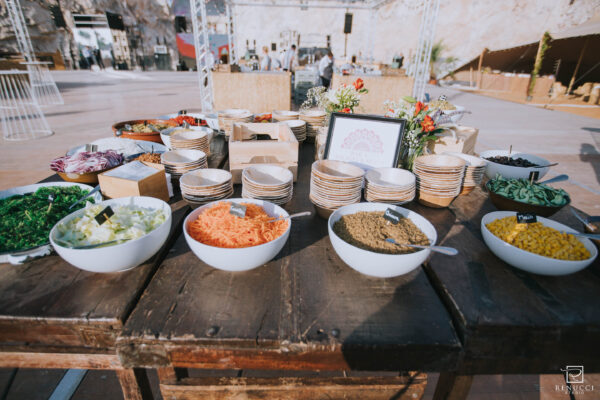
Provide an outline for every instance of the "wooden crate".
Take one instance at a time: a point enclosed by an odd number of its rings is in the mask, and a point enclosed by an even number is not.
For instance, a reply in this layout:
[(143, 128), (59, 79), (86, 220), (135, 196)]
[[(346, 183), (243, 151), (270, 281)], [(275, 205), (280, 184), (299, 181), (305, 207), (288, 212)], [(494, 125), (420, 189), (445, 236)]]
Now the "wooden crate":
[[(269, 123), (236, 123), (233, 127), (233, 132), (229, 139), (229, 164), (234, 183), (241, 183), (241, 174), (243, 169), (251, 165), (258, 164), (270, 164), (279, 165), (289, 169), (293, 174), (295, 183), (297, 178), (298, 156), (298, 142), (295, 136), (287, 124)], [(272, 140), (250, 140), (253, 135), (268, 135)]]

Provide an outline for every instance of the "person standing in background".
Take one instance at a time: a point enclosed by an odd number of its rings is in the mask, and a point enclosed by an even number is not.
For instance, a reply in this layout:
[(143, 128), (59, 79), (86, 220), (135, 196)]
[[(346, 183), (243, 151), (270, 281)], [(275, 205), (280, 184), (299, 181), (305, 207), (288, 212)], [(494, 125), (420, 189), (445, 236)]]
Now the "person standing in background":
[(99, 48), (95, 48), (93, 51), (94, 57), (98, 66), (101, 68), (99, 69), (104, 69), (104, 65), (103, 63), (102, 56), (101, 52)]
[(333, 74), (333, 53), (329, 49), (327, 54), (320, 59), (319, 66), (319, 73), (321, 80), (322, 84), (325, 88), (329, 88)]
[(87, 68), (90, 69), (91, 69), (92, 65), (94, 64), (91, 52), (89, 46), (84, 46), (82, 49), (82, 54), (85, 59), (87, 63)]
[(296, 45), (292, 44), (290, 48), (286, 52), (284, 57), (283, 66), (283, 70), (286, 71), (292, 71), (296, 61)]
[(271, 69), (271, 62), (272, 64), (271, 58), (269, 54), (269, 50), (267, 46), (263, 46), (263, 57), (261, 61), (260, 67), (261, 71), (270, 71)]

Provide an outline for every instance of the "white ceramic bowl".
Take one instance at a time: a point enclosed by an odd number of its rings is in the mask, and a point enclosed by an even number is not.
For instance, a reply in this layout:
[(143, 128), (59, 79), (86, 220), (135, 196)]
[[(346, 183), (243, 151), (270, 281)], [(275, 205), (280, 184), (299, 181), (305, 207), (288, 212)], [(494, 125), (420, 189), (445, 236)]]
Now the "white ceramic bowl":
[[(496, 175), (499, 174), (504, 178), (509, 179), (518, 179), (520, 178), (529, 179), (529, 175), (531, 171), (539, 171), (539, 179), (543, 178), (549, 170), (549, 167), (543, 168), (527, 168), (503, 165), (486, 160), (486, 158), (497, 156), (508, 156), (510, 151), (504, 150), (490, 150), (481, 153), (480, 156), (486, 163), (486, 176), (490, 179), (495, 179)], [(512, 151), (511, 156), (514, 158), (522, 158), (538, 165), (547, 165), (551, 163), (548, 160), (531, 154), (516, 152)]]
[(409, 254), (399, 254), (395, 255), (378, 253), (361, 249), (350, 244), (343, 240), (333, 231), (333, 226), (342, 216), (362, 211), (384, 211), (391, 208), (408, 218), (428, 237), (431, 245), (436, 245), (437, 235), (435, 228), (427, 219), (412, 211), (404, 208), (382, 203), (358, 203), (341, 207), (332, 213), (328, 221), (329, 238), (335, 251), (341, 259), (353, 269), (363, 274), (375, 277), (385, 278), (399, 276), (410, 272), (422, 264), (430, 254), (430, 250), (426, 249)]
[(150, 197), (137, 196), (113, 199), (98, 203), (104, 206), (113, 205), (134, 205), (143, 207), (163, 210), (167, 216), (165, 222), (151, 232), (140, 238), (112, 246), (90, 249), (73, 249), (61, 246), (54, 241), (57, 231), (57, 225), (65, 223), (83, 214), (84, 209), (79, 210), (65, 217), (54, 226), (50, 233), (50, 242), (60, 257), (77, 268), (93, 272), (107, 273), (127, 270), (136, 267), (153, 256), (163, 245), (166, 241), (170, 231), (172, 219), (170, 206), (162, 200)]
[[(516, 212), (510, 211), (497, 211), (486, 214), (481, 221), (481, 229), (484, 241), (489, 248), (496, 256), (512, 266), (535, 274), (556, 276), (574, 273), (583, 269), (590, 265), (597, 258), (598, 250), (588, 238), (578, 238), (590, 253), (591, 257), (587, 260), (575, 261), (558, 260), (532, 253), (518, 248), (502, 240), (493, 234), (487, 229), (486, 225), (498, 219), (510, 216), (516, 215)], [(537, 216), (537, 220), (544, 225), (567, 233), (576, 231), (564, 225), (549, 219)]]
[[(215, 247), (204, 244), (194, 239), (189, 235), (188, 230), (189, 225), (203, 212), (218, 202), (212, 202), (196, 209), (189, 214), (184, 221), (183, 228), (185, 239), (194, 254), (205, 263), (217, 269), (228, 271), (244, 271), (253, 269), (265, 264), (271, 260), (280, 252), (288, 238), (291, 228), (291, 220), (289, 220), (288, 227), (285, 233), (276, 239), (261, 245), (236, 249)], [(282, 216), (286, 217), (289, 215), (284, 209), (274, 204), (264, 200), (237, 198), (232, 198), (225, 201), (237, 203), (251, 203), (256, 204), (262, 207), (269, 216), (276, 217)]]

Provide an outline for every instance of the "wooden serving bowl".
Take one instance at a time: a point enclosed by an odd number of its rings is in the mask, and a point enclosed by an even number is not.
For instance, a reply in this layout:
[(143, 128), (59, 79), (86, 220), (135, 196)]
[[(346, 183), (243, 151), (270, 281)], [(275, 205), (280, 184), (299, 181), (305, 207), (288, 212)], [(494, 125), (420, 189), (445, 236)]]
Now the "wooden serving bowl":
[(160, 134), (160, 132), (142, 133), (124, 130), (124, 126), (128, 124), (132, 126), (136, 124), (160, 124), (164, 124), (173, 127), (179, 126), (176, 123), (171, 121), (158, 119), (143, 119), (141, 120), (134, 120), (126, 121), (115, 123), (112, 127), (113, 132), (114, 136), (118, 136), (117, 133), (120, 129), (122, 133), (119, 137), (137, 140), (141, 140), (154, 142), (163, 144)]
[(98, 175), (102, 173), (107, 171), (112, 168), (81, 174), (76, 173), (72, 173), (58, 172), (57, 173), (64, 181), (71, 182), (81, 183), (98, 184)]
[(490, 189), (489, 183), (492, 181), (488, 181), (486, 184), (486, 188), (492, 202), (497, 209), (504, 211), (513, 211), (525, 213), (534, 213), (537, 215), (545, 217), (550, 217), (565, 206), (571, 203), (571, 199), (567, 195), (567, 203), (561, 206), (549, 206), (535, 205), (514, 200), (493, 192)]

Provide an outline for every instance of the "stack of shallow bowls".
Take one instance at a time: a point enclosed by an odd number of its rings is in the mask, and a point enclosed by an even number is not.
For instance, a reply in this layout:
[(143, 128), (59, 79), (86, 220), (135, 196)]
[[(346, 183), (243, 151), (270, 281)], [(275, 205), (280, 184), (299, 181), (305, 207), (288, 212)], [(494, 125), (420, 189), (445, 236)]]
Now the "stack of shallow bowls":
[(414, 200), (416, 189), (416, 180), (415, 175), (411, 172), (403, 169), (395, 168), (376, 168), (367, 172), (365, 176), (365, 197), (368, 202), (378, 202), (394, 204), (403, 204)]
[(460, 193), (465, 171), (466, 161), (457, 157), (446, 155), (425, 155), (417, 158), (414, 164), (413, 171), (416, 175), (416, 179), (418, 192), (418, 199), (420, 203), (430, 207), (439, 208), (447, 207), (452, 201)]
[(249, 110), (241, 109), (225, 109), (227, 110), (218, 111), (218, 116), (219, 126), (220, 130), (224, 131), (226, 137), (230, 136), (233, 129), (233, 123), (248, 123), (253, 121), (253, 116)]
[(179, 150), (167, 151), (161, 155), (161, 162), (164, 166), (167, 173), (171, 174), (172, 180), (179, 180), (182, 175), (190, 171), (202, 168), (207, 168), (207, 156), (203, 151), (199, 150), (183, 149), (185, 150)]
[(314, 137), (318, 135), (319, 131), (319, 128), (325, 126), (326, 113), (322, 111), (318, 110), (308, 110), (302, 112), (299, 117), (300, 119), (305, 121), (307, 125), (307, 140), (314, 141)]
[(360, 202), (361, 198), (364, 172), (361, 168), (345, 162), (330, 160), (318, 160), (313, 163), (311, 169), (310, 200), (315, 206), (319, 215), (324, 218), (328, 218), (331, 213), (336, 209), (343, 206)]
[(209, 139), (210, 128), (202, 128), (200, 129), (182, 129), (171, 132), (170, 138), (171, 148), (176, 150), (183, 149), (201, 150), (208, 155), (210, 150)]
[(272, 112), (272, 121), (275, 122), (282, 122), (292, 120), (297, 120), (299, 116), (299, 113), (294, 111), (276, 110)]
[(286, 168), (275, 165), (261, 164), (263, 165), (256, 165), (245, 168), (242, 173), (242, 197), (255, 199), (266, 200), (275, 204), (282, 205), (290, 201), (293, 195), (293, 173)]
[(460, 194), (461, 195), (470, 193), (476, 187), (480, 184), (485, 174), (486, 166), (486, 161), (478, 157), (462, 153), (446, 152), (444, 154), (460, 158), (466, 161), (466, 168), (463, 182)]
[(234, 192), (231, 172), (220, 169), (199, 169), (188, 172), (181, 176), (180, 181), (180, 185), (182, 196), (187, 203), (194, 208), (198, 207), (207, 203), (231, 197)]
[(307, 125), (305, 121), (299, 120), (287, 120), (289, 121), (285, 121), (285, 122), (290, 128), (294, 134), (298, 142), (303, 142), (306, 138), (306, 127)]

